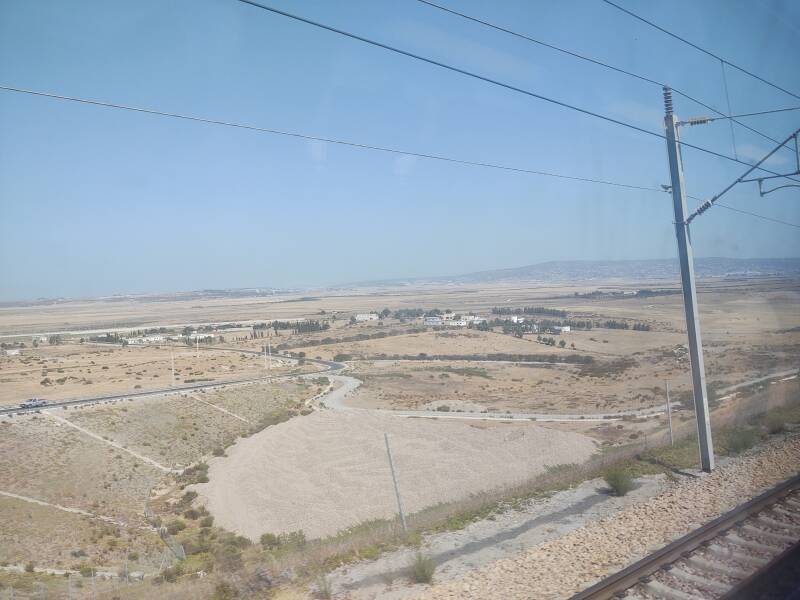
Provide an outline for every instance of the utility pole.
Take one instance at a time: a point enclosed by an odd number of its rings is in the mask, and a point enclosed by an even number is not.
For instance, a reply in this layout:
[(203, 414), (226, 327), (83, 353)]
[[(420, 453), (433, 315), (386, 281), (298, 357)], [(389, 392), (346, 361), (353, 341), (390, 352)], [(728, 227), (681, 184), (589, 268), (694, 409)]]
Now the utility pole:
[(171, 364), (172, 382), (171, 386), (174, 387), (175, 385), (175, 368), (174, 355), (174, 351), (171, 347)]
[(669, 391), (669, 380), (665, 381), (666, 393), (666, 410), (668, 422), (669, 429), (669, 433), (671, 446), (674, 446), (674, 442), (672, 422), (671, 415), (671, 408)]
[(267, 341), (267, 345), (269, 356), (268, 370), (272, 371), (271, 370), (272, 363), (271, 356), (271, 341), (269, 337), (268, 337)]
[(401, 498), (394, 468), (392, 455), (390, 447), (387, 433), (384, 433), (385, 443), (391, 472), (398, 509), (401, 524), (404, 534), (407, 534), (407, 526), (404, 514)]
[(711, 472), (714, 468), (714, 457), (710, 423), (700, 331), (690, 231), (687, 221), (687, 211), (684, 187), (683, 171), (676, 117), (673, 113), (672, 93), (670, 88), (664, 86), (665, 117), (664, 121), (671, 179), (674, 215), (682, 284), (689, 348), (701, 465), (702, 471)]

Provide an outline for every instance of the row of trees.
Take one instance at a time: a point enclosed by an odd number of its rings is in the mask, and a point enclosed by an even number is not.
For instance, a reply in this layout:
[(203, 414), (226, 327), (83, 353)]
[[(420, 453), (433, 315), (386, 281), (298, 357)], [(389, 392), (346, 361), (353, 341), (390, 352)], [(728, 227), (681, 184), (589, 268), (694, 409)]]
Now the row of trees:
[(558, 309), (538, 306), (528, 306), (526, 307), (494, 307), (491, 309), (492, 314), (503, 315), (543, 315), (559, 317), (567, 317), (567, 311)]

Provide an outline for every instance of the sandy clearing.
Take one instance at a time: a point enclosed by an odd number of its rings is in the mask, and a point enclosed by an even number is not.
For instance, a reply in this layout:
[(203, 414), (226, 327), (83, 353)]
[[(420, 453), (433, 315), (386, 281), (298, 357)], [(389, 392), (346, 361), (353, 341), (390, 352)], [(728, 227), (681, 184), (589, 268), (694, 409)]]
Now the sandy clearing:
[(477, 426), (466, 423), (397, 418), (358, 411), (322, 411), (277, 425), (240, 441), (228, 450), (228, 456), (210, 461), (210, 483), (194, 486), (220, 526), (256, 540), (264, 532), (278, 533), (302, 529), (310, 539), (325, 536), (369, 519), (394, 517), (396, 508), (383, 438), (384, 431), (389, 434), (404, 506), (410, 512), (477, 492), (520, 482), (544, 471), (550, 465), (582, 462), (596, 450), (593, 440), (578, 434), (546, 429), (533, 425), (502, 424)]

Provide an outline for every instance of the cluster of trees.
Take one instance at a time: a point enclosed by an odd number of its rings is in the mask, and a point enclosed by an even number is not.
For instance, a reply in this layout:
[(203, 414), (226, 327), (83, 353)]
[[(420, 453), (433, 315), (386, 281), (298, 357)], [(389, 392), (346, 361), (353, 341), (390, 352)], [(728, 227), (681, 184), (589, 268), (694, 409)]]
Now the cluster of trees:
[(61, 344), (63, 340), (61, 335), (56, 334), (54, 335), (50, 335), (48, 338), (48, 343), (51, 345), (57, 345)]
[(364, 358), (370, 360), (384, 359), (403, 360), (434, 360), (467, 361), (487, 361), (520, 362), (567, 363), (571, 364), (586, 365), (595, 362), (592, 356), (573, 354), (562, 355), (536, 354), (490, 353), (483, 355), (441, 354), (429, 355), (425, 353), (420, 353), (416, 355), (383, 354), (372, 356), (365, 356)]
[(21, 348), (25, 348), (26, 346), (24, 342), (4, 342), (0, 343), (0, 349), (6, 350), (5, 349)]
[[(288, 321), (272, 321), (269, 325), (276, 333), (280, 330), (290, 330), (295, 334), (329, 330), (330, 325), (327, 321), (311, 320), (292, 322)], [(266, 324), (261, 324), (253, 325), (253, 329), (259, 329), (261, 325), (266, 329)]]
[(503, 315), (544, 315), (558, 317), (567, 317), (567, 311), (552, 308), (536, 306), (529, 306), (527, 307), (516, 308), (508, 307), (493, 307), (491, 311), (492, 314)]
[(426, 311), (421, 308), (415, 308), (411, 309), (399, 309), (394, 312), (393, 316), (397, 319), (403, 321), (403, 320), (412, 319), (418, 318), (424, 315)]
[(88, 339), (92, 342), (111, 343), (120, 343), (120, 338), (119, 334), (115, 332), (116, 333), (107, 333), (101, 336), (93, 336)]
[[(610, 329), (631, 329), (631, 325), (629, 323), (620, 321), (608, 320), (603, 325), (604, 327)], [(635, 323), (632, 328), (633, 330), (640, 331), (651, 331), (651, 326), (645, 323)]]
[[(556, 341), (555, 338), (538, 335), (536, 340), (547, 345), (554, 346), (556, 345)], [(565, 348), (567, 344), (566, 340), (561, 339), (557, 344), (561, 349)], [(572, 345), (572, 348), (575, 348), (574, 342)]]
[(642, 298), (648, 298), (656, 296), (665, 295), (671, 295), (683, 293), (681, 289), (655, 289), (651, 290), (638, 290), (635, 297)]

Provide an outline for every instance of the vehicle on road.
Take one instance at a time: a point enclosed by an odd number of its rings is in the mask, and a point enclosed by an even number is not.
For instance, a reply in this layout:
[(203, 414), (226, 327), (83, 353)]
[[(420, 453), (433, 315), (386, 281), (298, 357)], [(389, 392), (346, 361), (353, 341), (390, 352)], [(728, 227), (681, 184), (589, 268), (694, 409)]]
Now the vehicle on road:
[(41, 407), (47, 405), (48, 403), (46, 400), (37, 398), (31, 398), (26, 400), (20, 404), (20, 408), (32, 408)]

